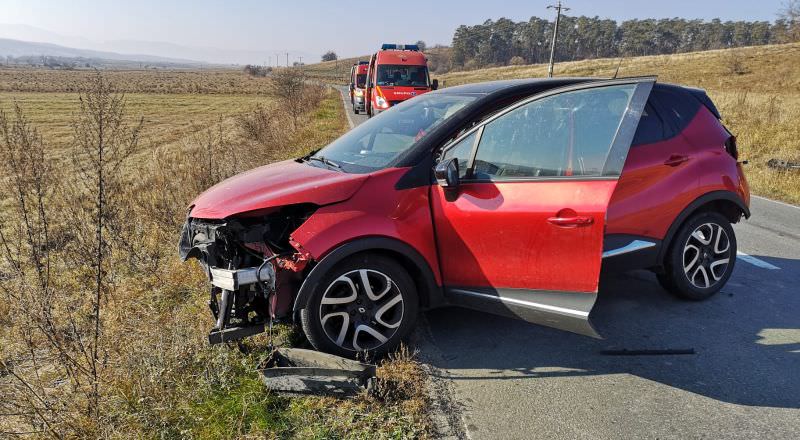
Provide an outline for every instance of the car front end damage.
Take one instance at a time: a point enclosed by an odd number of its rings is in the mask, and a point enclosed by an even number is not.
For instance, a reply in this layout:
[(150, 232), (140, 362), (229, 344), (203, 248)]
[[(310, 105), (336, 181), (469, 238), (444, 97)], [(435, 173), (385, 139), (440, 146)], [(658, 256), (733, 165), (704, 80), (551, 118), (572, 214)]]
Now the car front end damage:
[(283, 320), (291, 316), (293, 298), (299, 287), (311, 257), (289, 235), (308, 219), (318, 207), (312, 204), (301, 204), (274, 208), (224, 219), (211, 219), (193, 218), (190, 213), (183, 228), (179, 244), (179, 254), (182, 260), (197, 259), (203, 267), (210, 282), (209, 305), (215, 323), (209, 334), (209, 342), (213, 344), (237, 340), (263, 332), (270, 320)]

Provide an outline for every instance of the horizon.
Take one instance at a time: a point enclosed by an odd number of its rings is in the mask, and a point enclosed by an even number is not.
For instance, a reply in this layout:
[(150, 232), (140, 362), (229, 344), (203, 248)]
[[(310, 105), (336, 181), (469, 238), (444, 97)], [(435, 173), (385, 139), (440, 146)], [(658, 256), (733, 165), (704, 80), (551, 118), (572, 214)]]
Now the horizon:
[[(301, 59), (309, 63), (318, 62), (323, 53), (332, 50), (342, 58), (363, 56), (385, 42), (411, 43), (421, 40), (432, 46), (437, 44), (450, 45), (453, 34), (459, 25), (473, 25), (505, 17), (517, 22), (536, 16), (552, 20), (554, 12), (545, 8), (551, 1), (510, 0), (493, 7), (490, 13), (471, 10), (476, 8), (454, 8), (447, 2), (428, 5), (420, 0), (410, 0), (405, 3), (406, 10), (430, 12), (413, 14), (414, 20), (381, 19), (364, 22), (362, 31), (350, 26), (359, 4), (349, 0), (335, 5), (316, 0), (301, 5), (247, 0), (233, 4), (220, 5), (210, 0), (190, 2), (184, 0), (163, 4), (148, 0), (133, 4), (114, 1), (93, 5), (87, 0), (81, 0), (67, 4), (50, 0), (0, 0), (4, 24), (0, 22), (0, 38), (54, 44), (72, 48), (192, 60), (223, 64), (284, 64), (287, 51), (291, 62)], [(686, 0), (675, 0), (668, 5), (646, 4), (626, 5), (624, 1), (614, 0), (600, 5), (587, 0), (564, 1), (569, 16), (597, 16), (614, 20), (676, 18), (731, 21), (774, 21), (784, 2), (780, 0), (768, 0), (758, 3), (715, 0), (699, 3)], [(292, 37), (299, 25), (303, 26), (301, 38)], [(692, 13), (676, 15), (674, 10), (686, 10)], [(305, 17), (298, 24), (297, 16)], [(196, 11), (188, 16), (185, 11)]]

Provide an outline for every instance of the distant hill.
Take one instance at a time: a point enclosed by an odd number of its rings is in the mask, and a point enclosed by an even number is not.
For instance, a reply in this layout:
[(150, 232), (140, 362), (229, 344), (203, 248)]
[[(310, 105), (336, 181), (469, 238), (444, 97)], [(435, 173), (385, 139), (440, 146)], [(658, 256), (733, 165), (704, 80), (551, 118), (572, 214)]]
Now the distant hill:
[(205, 66), (210, 64), (204, 62), (185, 59), (172, 58), (142, 54), (124, 54), (113, 52), (79, 49), (48, 43), (31, 42), (11, 39), (0, 38), (0, 60), (5, 64), (32, 64), (41, 65), (45, 64), (66, 65), (72, 63), (84, 65), (88, 64), (93, 67), (135, 65), (145, 64), (154, 67), (184, 67), (188, 68)]

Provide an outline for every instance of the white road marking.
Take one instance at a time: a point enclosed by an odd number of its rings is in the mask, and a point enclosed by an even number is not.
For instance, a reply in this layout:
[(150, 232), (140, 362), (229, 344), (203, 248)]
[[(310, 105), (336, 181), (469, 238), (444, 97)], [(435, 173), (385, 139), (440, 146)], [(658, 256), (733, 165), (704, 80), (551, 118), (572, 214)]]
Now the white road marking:
[(762, 260), (739, 251), (737, 251), (737, 258), (747, 262), (761, 268), (771, 270), (779, 270), (780, 268)]
[(342, 97), (342, 101), (345, 111), (346, 116), (350, 129), (354, 128), (355, 124), (353, 120), (352, 121), (351, 109), (348, 109), (347, 100), (346, 96), (343, 90), (339, 89), (340, 93)]
[(798, 209), (800, 209), (800, 206), (798, 206), (783, 202), (771, 199), (764, 197), (753, 195), (751, 195), (752, 198), (756, 198), (762, 200), (768, 201), (774, 203), (788, 207)]

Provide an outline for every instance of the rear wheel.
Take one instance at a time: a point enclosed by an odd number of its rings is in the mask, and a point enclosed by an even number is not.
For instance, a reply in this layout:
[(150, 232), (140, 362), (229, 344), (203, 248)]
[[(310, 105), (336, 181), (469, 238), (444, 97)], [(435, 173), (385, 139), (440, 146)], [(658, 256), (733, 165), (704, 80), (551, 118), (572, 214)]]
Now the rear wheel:
[(404, 268), (393, 260), (379, 255), (363, 254), (344, 261), (322, 279), (300, 315), (303, 329), (310, 343), (318, 350), (352, 358), (364, 352), (374, 356), (380, 356), (395, 348), (414, 326), (418, 311), (418, 297), (413, 281)]
[(737, 244), (734, 232), (728, 219), (717, 212), (703, 212), (693, 216), (683, 225), (674, 238), (665, 261), (665, 273), (658, 275), (659, 283), (666, 289), (677, 296), (692, 300), (703, 300), (709, 298), (721, 289), (731, 276), (735, 264)]

